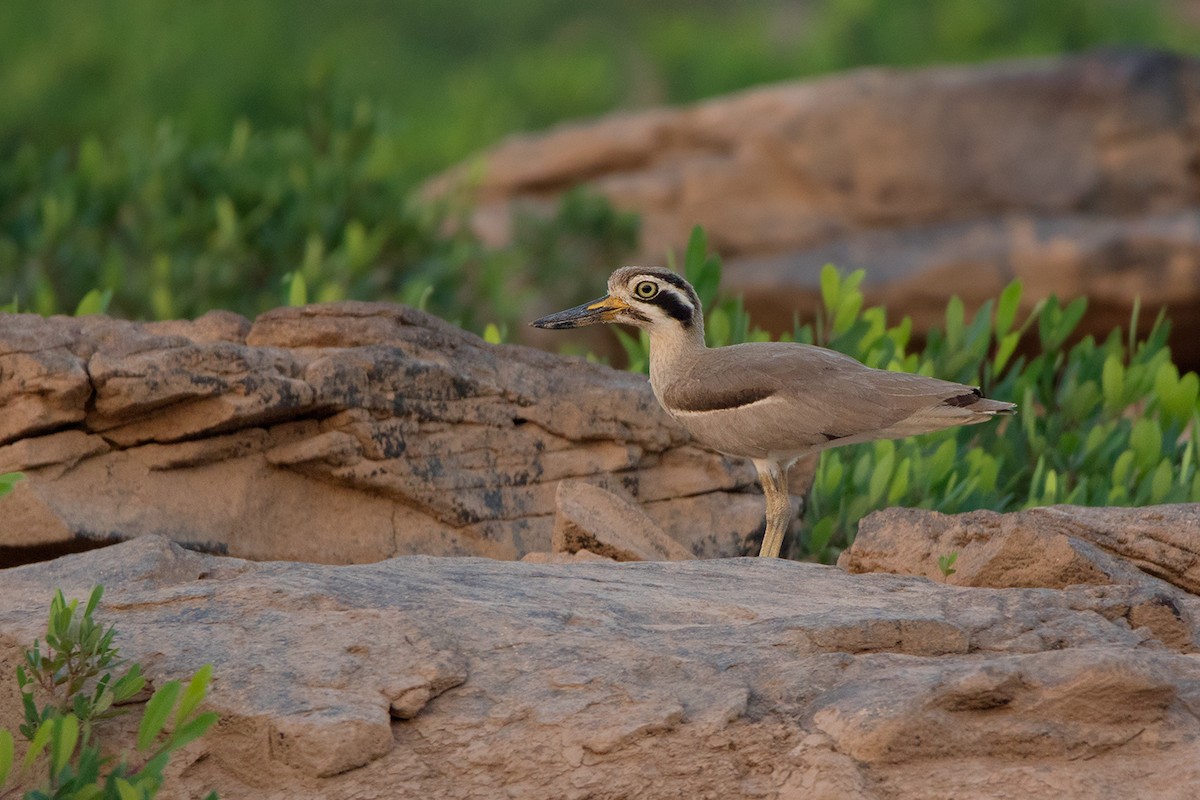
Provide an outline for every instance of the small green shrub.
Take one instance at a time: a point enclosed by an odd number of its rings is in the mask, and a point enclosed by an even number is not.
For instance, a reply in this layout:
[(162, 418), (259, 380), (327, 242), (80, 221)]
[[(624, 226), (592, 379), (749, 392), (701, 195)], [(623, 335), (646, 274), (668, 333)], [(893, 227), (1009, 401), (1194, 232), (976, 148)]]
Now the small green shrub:
[(938, 567), (944, 579), (947, 579), (958, 571), (953, 567), (957, 560), (958, 555), (958, 551), (951, 551), (950, 553), (944, 554), (938, 557)]
[(12, 472), (8, 473), (0, 474), (0, 498), (11, 492), (16, 483), (24, 479), (24, 474), (19, 472)]
[[(884, 307), (863, 308), (862, 270), (846, 275), (828, 265), (821, 274), (822, 309), (815, 322), (797, 326), (782, 339), (822, 345), (848, 354), (873, 367), (908, 371), (982, 387), (987, 396), (1020, 404), (1017, 417), (900, 440), (888, 440), (829, 450), (820, 459), (793, 555), (829, 561), (852, 542), (861, 517), (886, 506), (920, 507), (951, 513), (984, 508), (1005, 511), (1050, 504), (1131, 505), (1200, 501), (1200, 452), (1196, 440), (1200, 425), (1200, 379), (1195, 373), (1179, 374), (1166, 343), (1170, 325), (1161, 313), (1145, 339), (1136, 337), (1138, 309), (1127, 334), (1115, 329), (1102, 343), (1089, 336), (1066, 348), (1087, 307), (1082, 297), (1064, 305), (1050, 297), (1018, 324), (1022, 285), (1015, 281), (967, 321), (960, 299), (948, 302), (944, 328), (929, 331), (923, 350), (910, 352), (911, 319), (889, 326)], [(711, 347), (771, 337), (753, 326), (739, 298), (719, 298), (720, 260), (708, 252), (704, 232), (697, 227), (690, 240), (683, 267), (705, 306), (707, 340)], [(632, 369), (645, 371), (648, 363), (647, 341), (619, 332)], [(1014, 355), (1021, 340), (1035, 339), (1036, 356)]]
[[(118, 675), (118, 651), (113, 645), (116, 628), (99, 624), (92, 617), (104, 590), (97, 585), (81, 611), (77, 600), (66, 602), (60, 590), (52, 598), (44, 646), (36, 640), (16, 672), (25, 716), (18, 730), (30, 743), (20, 769), (31, 788), (24, 792), (25, 800), (132, 800), (154, 798), (164, 782), (162, 774), (173, 752), (203, 735), (218, 719), (214, 712), (197, 713), (211, 676), (211, 665), (203, 666), (184, 687), (179, 681), (169, 681), (156, 690), (143, 709), (135, 751), (107, 756), (96, 735), (98, 723), (126, 711), (120, 704), (129, 702), (146, 684), (139, 665), (134, 663)], [(9, 731), (0, 728), (0, 797), (10, 796), (2, 790), (14, 766), (13, 736)], [(35, 694), (39, 693), (48, 700), (39, 708)]]

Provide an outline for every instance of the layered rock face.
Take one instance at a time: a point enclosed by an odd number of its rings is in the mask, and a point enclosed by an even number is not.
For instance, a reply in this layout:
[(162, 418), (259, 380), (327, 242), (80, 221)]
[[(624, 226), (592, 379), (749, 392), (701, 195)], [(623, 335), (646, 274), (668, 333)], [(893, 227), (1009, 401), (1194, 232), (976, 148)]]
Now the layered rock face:
[[(910, 576), (847, 573), (832, 567), (768, 559), (547, 564), (415, 556), (350, 566), (252, 562), (185, 551), (159, 537), (143, 537), (120, 545), (0, 572), (0, 675), (11, 675), (23, 649), (44, 632), (44, 614), (54, 587), (80, 598), (97, 581), (109, 587), (96, 617), (117, 626), (122, 656), (141, 662), (153, 683), (186, 676), (206, 662), (216, 665), (208, 708), (221, 714), (218, 726), (175, 758), (163, 798), (198, 797), (215, 788), (222, 798), (511, 797), (527, 800), (662, 797), (826, 800), (904, 798), (1189, 798), (1200, 780), (1200, 668), (1195, 652), (1198, 603), (1178, 559), (1155, 546), (1142, 548), (1140, 563), (1078, 581), (1079, 563), (1052, 557), (1039, 574), (1043, 582), (1066, 588), (1035, 588), (1028, 572), (1019, 588), (968, 588)], [(1079, 517), (1062, 508), (1054, 516), (1007, 518), (983, 527), (974, 517), (908, 519), (904, 531), (927, 530), (930, 553), (970, 533), (960, 557), (964, 575), (978, 574), (975, 546), (1019, 546), (1022, 530), (1071, 539), (1115, 533), (1133, 518)], [(17, 720), (21, 708), (12, 681), (0, 681), (0, 720)], [(1138, 530), (1155, 527), (1154, 514), (1177, 520), (1194, 509), (1139, 510)], [(132, 743), (135, 727), (116, 721), (106, 730), (111, 742)], [(883, 568), (884, 538), (875, 537), (874, 568)], [(891, 550), (916, 550), (908, 533)]]
[(134, 323), (100, 317), (43, 319), (34, 315), (0, 315), (0, 472), (23, 470), (28, 476), (5, 501), (0, 526), (0, 561), (156, 533), (205, 550), (255, 559), (288, 559), (330, 563), (366, 562), (406, 553), (517, 558), (530, 551), (550, 551), (558, 481), (575, 477), (621, 492), (691, 555), (737, 555), (753, 546), (746, 540), (762, 527), (763, 508), (752, 466), (695, 448), (653, 400), (646, 378), (517, 346), (495, 346), (414, 309), (381, 304), (347, 303), (270, 311), (252, 322), (227, 313), (212, 313), (194, 322)]
[[(692, 225), (702, 224), (727, 264), (725, 289), (743, 293), (757, 323), (790, 331), (795, 310), (807, 317), (818, 304), (818, 273), (824, 264), (867, 269), (867, 300), (913, 316), (917, 332), (941, 321), (947, 298), (956, 293), (973, 309), (1015, 277), (1025, 282), (1027, 307), (1054, 292), (1062, 299), (1087, 294), (1092, 304), (1084, 329), (1104, 335), (1115, 325), (1128, 325), (1133, 298), (1139, 294), (1146, 309), (1168, 306), (1177, 325), (1172, 345), (1189, 366), (1200, 362), (1200, 60), (1148, 52), (1100, 52), (1054, 59), (904, 72), (872, 68), (818, 80), (776, 85), (677, 109), (620, 115), (508, 140), (471, 163), (470, 179), (482, 174), (473, 226), (490, 241), (507, 241), (514, 210), (551, 208), (564, 191), (582, 183), (644, 218), (644, 239), (636, 263), (662, 263), (666, 248), (681, 253)], [(434, 194), (449, 192), (469, 177), (466, 169), (443, 175), (428, 188)]]

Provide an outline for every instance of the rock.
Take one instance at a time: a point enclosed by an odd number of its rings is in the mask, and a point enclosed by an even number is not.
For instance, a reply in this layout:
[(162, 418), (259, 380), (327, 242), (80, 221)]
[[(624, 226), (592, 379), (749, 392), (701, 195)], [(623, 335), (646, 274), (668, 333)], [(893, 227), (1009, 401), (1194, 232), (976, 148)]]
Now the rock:
[[(208, 736), (176, 758), (163, 800), (219, 791), (222, 798), (496, 796), (556, 798), (657, 796), (803, 798), (1062, 798), (1186, 797), (1200, 779), (1200, 661), (1135, 626), (1113, 608), (1136, 603), (1140, 589), (1122, 584), (1010, 589), (962, 588), (915, 577), (848, 574), (832, 567), (770, 559), (553, 565), (415, 556), (350, 566), (245, 561), (185, 551), (164, 539), (150, 536), (55, 561), (0, 571), (0, 675), (10, 676), (23, 648), (44, 632), (44, 617), (54, 587), (80, 598), (98, 581), (108, 587), (96, 618), (115, 627), (122, 656), (141, 663), (153, 683), (186, 677), (206, 662), (215, 666), (206, 706), (222, 719)], [(12, 689), (0, 689), (0, 720), (19, 718), (20, 701)], [(133, 725), (101, 729), (128, 747), (134, 739)]]
[[(1166, 53), (1109, 50), (1054, 58), (908, 71), (875, 69), (754, 89), (676, 109), (623, 114), (512, 138), (427, 185), (429, 195), (447, 195), (476, 180), (473, 228), (494, 244), (509, 240), (514, 212), (546, 212), (567, 189), (583, 184), (643, 218), (643, 241), (632, 263), (662, 263), (667, 249), (682, 253), (693, 225), (700, 224), (726, 261), (725, 290), (743, 294), (757, 323), (789, 331), (796, 312), (809, 319), (819, 299), (818, 272), (825, 263), (869, 270), (864, 287), (869, 303), (885, 303), (894, 316), (913, 315), (917, 333), (942, 322), (947, 299), (957, 293), (971, 312), (1016, 276), (1024, 280), (1026, 309), (1053, 292), (1063, 299), (1087, 294), (1094, 301), (1082, 329), (1105, 336), (1114, 324), (1128, 325), (1133, 298), (1140, 295), (1145, 309), (1167, 305), (1175, 322), (1172, 345), (1186, 364), (1200, 365), (1200, 144), (1193, 133), (1200, 117), (1200, 59)], [(556, 297), (530, 313), (552, 310)]]
[(134, 323), (97, 316), (77, 318), (0, 314), (0, 468), (29, 474), (7, 501), (0, 527), (0, 558), (8, 562), (62, 551), (154, 533), (208, 551), (256, 559), (291, 559), (335, 563), (376, 561), (396, 554), (477, 555), (509, 559), (551, 548), (557, 484), (567, 477), (607, 482), (633, 497), (686, 552), (713, 558), (750, 552), (764, 512), (752, 465), (695, 448), (684, 433), (658, 406), (644, 377), (516, 346), (496, 346), (414, 309), (382, 304), (352, 303), (271, 310), (252, 322), (218, 312), (191, 322)]
[(559, 483), (556, 495), (557, 514), (552, 537), (554, 551), (572, 553), (584, 550), (619, 561), (650, 560), (684, 560), (692, 558), (692, 554), (672, 539), (639, 508), (617, 494), (582, 481), (564, 480)]
[[(1158, 638), (1186, 651), (1196, 650), (1195, 620), (1200, 619), (1200, 606), (1194, 594), (1200, 587), (1200, 504), (1183, 504), (1136, 508), (1094, 508), (1074, 506), (1053, 506), (1008, 514), (980, 511), (951, 515), (915, 509), (894, 508), (876, 512), (862, 520), (855, 541), (839, 558), (839, 566), (853, 573), (883, 572), (923, 576), (959, 586), (1064, 588), (1079, 585), (1125, 585), (1138, 589), (1138, 599), (1131, 607), (1119, 609), (1132, 626), (1147, 626)], [(956, 553), (953, 575), (941, 575), (938, 557)]]
[(594, 553), (585, 548), (572, 552), (531, 552), (522, 557), (520, 561), (525, 563), (542, 564), (568, 564), (586, 562), (614, 562), (614, 559)]
[(1131, 508), (1105, 508), (1059, 505), (1006, 514), (984, 510), (952, 515), (917, 509), (891, 508), (872, 513), (862, 520), (853, 545), (841, 554), (838, 565), (852, 572), (888, 572), (919, 575), (942, 581), (937, 557), (956, 551), (955, 574), (947, 579), (956, 585), (1002, 587), (1063, 587), (1075, 584), (1135, 583), (1151, 576), (1191, 593), (1200, 593), (1200, 504), (1177, 504)]

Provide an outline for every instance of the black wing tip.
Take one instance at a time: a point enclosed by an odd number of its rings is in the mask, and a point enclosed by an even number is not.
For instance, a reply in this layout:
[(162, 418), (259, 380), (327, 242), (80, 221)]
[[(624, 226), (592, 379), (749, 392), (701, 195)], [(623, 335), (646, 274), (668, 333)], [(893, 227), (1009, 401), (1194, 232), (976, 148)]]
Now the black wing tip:
[[(951, 407), (970, 408), (992, 416), (1011, 416), (1016, 414), (1018, 406), (1014, 403), (989, 399), (984, 396), (980, 388), (974, 387), (970, 392), (955, 396), (942, 401), (942, 405)], [(976, 409), (974, 407), (981, 402), (986, 404), (986, 408)]]
[(971, 390), (971, 392), (949, 398), (942, 401), (943, 405), (955, 407), (966, 407), (972, 405), (983, 398), (982, 390), (977, 387)]

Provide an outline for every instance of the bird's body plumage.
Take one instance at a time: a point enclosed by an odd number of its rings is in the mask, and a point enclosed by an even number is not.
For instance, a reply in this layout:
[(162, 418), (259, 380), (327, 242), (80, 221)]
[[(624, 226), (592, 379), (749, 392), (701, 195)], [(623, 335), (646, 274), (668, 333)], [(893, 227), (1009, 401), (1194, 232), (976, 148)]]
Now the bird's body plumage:
[(786, 470), (797, 458), (833, 447), (884, 438), (899, 438), (956, 426), (983, 422), (997, 415), (1014, 413), (1015, 404), (985, 399), (977, 388), (914, 374), (873, 369), (842, 353), (801, 343), (763, 342), (712, 348), (705, 347), (702, 306), (692, 287), (675, 273), (659, 268), (623, 267), (610, 276), (608, 297), (537, 320), (533, 325), (550, 328), (574, 327), (599, 322), (624, 322), (647, 330), (650, 340), (650, 382), (659, 404), (701, 444), (723, 453), (753, 459), (767, 496), (768, 527), (761, 555), (777, 555), (791, 511), (786, 494)]
[(677, 363), (662, 369), (652, 385), (662, 407), (687, 429), (695, 439), (721, 452), (753, 458), (795, 458), (824, 449), (876, 438), (899, 438), (945, 427), (987, 421), (989, 411), (999, 411), (1002, 405), (983, 399), (973, 387), (905, 373), (872, 369), (841, 353), (806, 344), (757, 342), (700, 351), (681, 368)]

